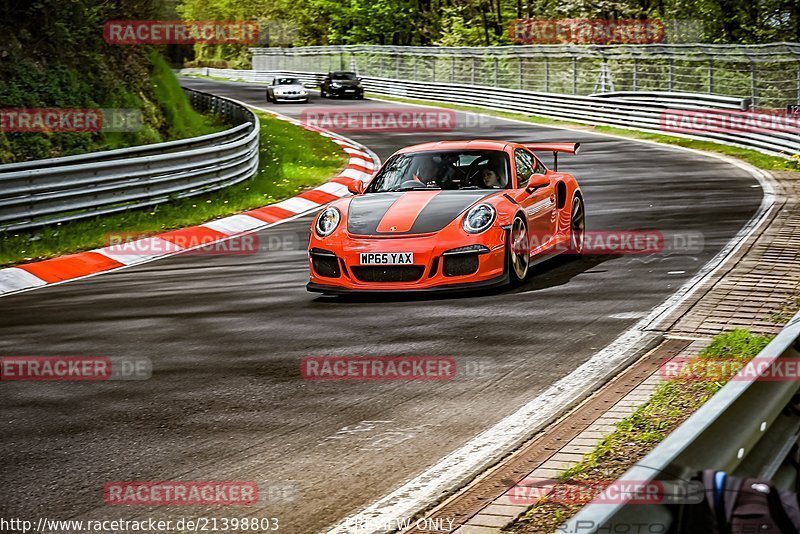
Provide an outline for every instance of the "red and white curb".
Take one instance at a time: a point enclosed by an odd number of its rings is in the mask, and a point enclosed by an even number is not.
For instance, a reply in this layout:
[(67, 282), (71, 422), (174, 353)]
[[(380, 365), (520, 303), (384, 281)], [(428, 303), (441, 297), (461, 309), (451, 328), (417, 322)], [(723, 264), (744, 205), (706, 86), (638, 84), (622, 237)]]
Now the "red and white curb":
[[(0, 269), (0, 297), (45, 286), (82, 278), (131, 266), (213, 244), (266, 228), (313, 211), (334, 200), (349, 195), (348, 185), (357, 180), (366, 182), (374, 175), (380, 163), (379, 158), (367, 148), (347, 138), (334, 133), (306, 125), (295, 119), (263, 109), (275, 117), (328, 137), (349, 155), (348, 165), (341, 173), (326, 183), (286, 200), (242, 213), (210, 221), (201, 225), (171, 231), (133, 241), (8, 268)], [(178, 243), (202, 243), (199, 245), (185, 248)]]

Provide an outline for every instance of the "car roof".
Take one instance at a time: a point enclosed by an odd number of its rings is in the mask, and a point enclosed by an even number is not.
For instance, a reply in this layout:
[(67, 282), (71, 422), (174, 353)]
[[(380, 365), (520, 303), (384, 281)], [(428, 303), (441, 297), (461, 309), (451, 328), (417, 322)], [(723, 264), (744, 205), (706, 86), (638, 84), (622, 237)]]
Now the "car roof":
[(451, 140), (447, 141), (432, 142), (406, 147), (396, 153), (403, 154), (429, 151), (440, 150), (492, 150), (505, 151), (509, 145), (516, 145), (507, 141), (489, 140)]

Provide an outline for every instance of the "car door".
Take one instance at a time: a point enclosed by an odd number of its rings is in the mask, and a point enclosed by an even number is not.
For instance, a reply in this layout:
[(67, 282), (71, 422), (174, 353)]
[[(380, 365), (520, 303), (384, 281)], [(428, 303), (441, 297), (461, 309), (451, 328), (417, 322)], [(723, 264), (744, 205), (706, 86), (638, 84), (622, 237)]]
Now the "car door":
[(519, 148), (515, 150), (515, 162), (518, 187), (520, 191), (517, 200), (524, 210), (527, 220), (532, 255), (552, 245), (556, 227), (555, 190), (553, 183), (536, 189), (531, 192), (526, 190), (529, 179), (534, 173), (548, 175), (548, 170), (531, 153)]

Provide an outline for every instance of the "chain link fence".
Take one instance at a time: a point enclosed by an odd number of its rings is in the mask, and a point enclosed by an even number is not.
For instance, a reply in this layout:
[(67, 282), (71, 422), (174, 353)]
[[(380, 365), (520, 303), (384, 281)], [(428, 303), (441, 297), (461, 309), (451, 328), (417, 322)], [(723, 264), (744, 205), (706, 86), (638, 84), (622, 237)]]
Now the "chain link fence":
[(645, 45), (537, 45), (490, 47), (403, 47), (368, 45), (284, 48), (252, 48), (252, 68), (257, 71), (301, 71), (324, 72), (335, 70), (353, 70), (364, 76), (432, 82), (489, 86), (540, 92), (580, 95), (625, 91), (662, 91), (727, 95), (751, 99), (753, 108), (778, 109), (800, 102), (800, 43), (776, 43), (764, 45), (649, 44)]

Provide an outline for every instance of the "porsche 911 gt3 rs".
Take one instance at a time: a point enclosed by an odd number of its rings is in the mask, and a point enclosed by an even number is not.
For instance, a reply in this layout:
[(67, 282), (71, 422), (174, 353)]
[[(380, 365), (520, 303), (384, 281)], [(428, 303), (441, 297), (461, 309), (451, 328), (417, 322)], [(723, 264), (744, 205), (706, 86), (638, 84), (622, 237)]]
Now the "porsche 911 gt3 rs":
[[(573, 175), (557, 171), (557, 153), (578, 153), (578, 143), (521, 143), (476, 140), (435, 142), (405, 148), (391, 156), (367, 185), (357, 180), (348, 187), (354, 196), (333, 201), (313, 219), (309, 249), (310, 279), (307, 290), (331, 294), (378, 291), (405, 291), (479, 288), (505, 284), (519, 284), (526, 278), (532, 264), (562, 252), (578, 255), (582, 252), (585, 232), (585, 210), (582, 191)], [(536, 155), (537, 151), (554, 152), (554, 169), (548, 169)]]

